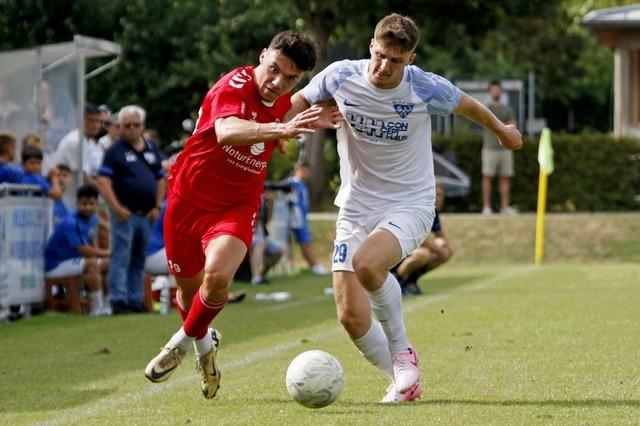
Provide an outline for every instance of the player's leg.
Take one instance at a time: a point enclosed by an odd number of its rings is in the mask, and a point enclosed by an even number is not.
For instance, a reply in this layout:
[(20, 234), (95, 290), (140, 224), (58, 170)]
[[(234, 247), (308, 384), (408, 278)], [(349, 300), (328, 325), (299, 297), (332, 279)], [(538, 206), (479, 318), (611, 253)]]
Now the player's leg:
[(482, 149), (481, 155), (482, 157), (482, 194), (483, 208), (482, 213), (487, 215), (492, 213), (491, 204), (491, 198), (492, 182), (493, 178), (496, 174), (497, 160), (493, 150), (486, 149)]
[(83, 282), (87, 288), (91, 299), (91, 315), (97, 316), (100, 315), (105, 315), (103, 304), (103, 295), (101, 285), (101, 280), (98, 263), (95, 257), (84, 258), (83, 272), (82, 277)]
[(393, 380), (393, 372), (391, 364), (391, 355), (389, 351), (387, 338), (379, 322), (371, 317), (371, 311), (368, 298), (364, 289), (358, 281), (352, 266), (353, 255), (366, 237), (366, 233), (361, 225), (355, 221), (346, 219), (340, 213), (336, 225), (336, 234), (334, 255), (332, 261), (334, 296), (337, 308), (338, 319), (355, 345), (369, 362)]
[(409, 392), (419, 384), (420, 372), (418, 365), (418, 354), (408, 340), (404, 323), (401, 292), (397, 280), (388, 270), (402, 258), (408, 255), (422, 243), (431, 228), (435, 213), (433, 208), (420, 209), (412, 208), (402, 208), (388, 213), (380, 219), (375, 218), (375, 228), (354, 255), (353, 266), (359, 281), (366, 288), (371, 304), (372, 310), (382, 325), (388, 340), (393, 362), (396, 390), (400, 393)]

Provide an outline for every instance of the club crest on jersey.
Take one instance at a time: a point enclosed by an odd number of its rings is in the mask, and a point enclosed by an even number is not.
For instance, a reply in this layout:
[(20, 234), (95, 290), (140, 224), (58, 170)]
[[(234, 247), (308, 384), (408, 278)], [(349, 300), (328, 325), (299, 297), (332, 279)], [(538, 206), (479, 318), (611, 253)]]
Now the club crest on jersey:
[(264, 143), (260, 143), (252, 145), (250, 150), (253, 155), (256, 156), (260, 155), (261, 154), (265, 151), (265, 148)]
[(398, 101), (394, 101), (393, 103), (394, 109), (399, 115), (402, 118), (404, 118), (411, 113), (412, 109), (413, 111), (414, 104), (408, 102)]

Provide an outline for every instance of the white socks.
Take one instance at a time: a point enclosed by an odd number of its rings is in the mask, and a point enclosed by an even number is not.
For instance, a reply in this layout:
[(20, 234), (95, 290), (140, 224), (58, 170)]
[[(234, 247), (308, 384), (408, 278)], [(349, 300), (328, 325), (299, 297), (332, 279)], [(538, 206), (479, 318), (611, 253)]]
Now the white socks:
[(92, 292), (90, 293), (91, 305), (91, 312), (95, 314), (96, 313), (101, 311), (103, 307), (104, 303), (103, 302), (103, 295), (101, 290), (97, 290), (99, 291)]
[(357, 339), (353, 340), (354, 343), (364, 357), (373, 365), (392, 378), (394, 377), (391, 355), (389, 349), (387, 337), (379, 322), (372, 319), (371, 326), (364, 335)]
[(172, 337), (167, 344), (167, 346), (179, 346), (183, 351), (188, 351), (192, 344), (197, 355), (201, 356), (206, 354), (212, 349), (213, 342), (211, 334), (208, 330), (206, 334), (202, 339), (195, 339), (186, 335), (182, 326)]
[(389, 273), (383, 284), (378, 290), (371, 292), (367, 292), (371, 303), (371, 307), (377, 319), (379, 320), (388, 340), (388, 349), (392, 354), (395, 353), (405, 351), (411, 346), (408, 340), (404, 324), (402, 308), (402, 296), (400, 286), (395, 277)]

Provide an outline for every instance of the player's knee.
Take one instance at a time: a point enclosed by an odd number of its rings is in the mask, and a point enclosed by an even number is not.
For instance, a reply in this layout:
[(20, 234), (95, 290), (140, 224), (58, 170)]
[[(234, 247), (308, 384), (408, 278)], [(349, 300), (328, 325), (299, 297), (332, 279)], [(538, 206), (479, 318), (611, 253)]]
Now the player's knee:
[(226, 289), (232, 277), (228, 274), (224, 272), (216, 270), (205, 270), (203, 284), (207, 290), (213, 291), (216, 290)]
[(85, 268), (84, 266), (85, 273), (89, 274), (93, 274), (97, 273), (98, 270), (98, 266), (97, 259), (92, 257), (90, 258), (86, 258), (85, 261)]
[(375, 267), (370, 260), (363, 256), (356, 255), (353, 259), (352, 266), (353, 264), (354, 271), (359, 281), (364, 284), (376, 281), (377, 272)]
[(348, 308), (338, 309), (338, 319), (341, 324), (346, 331), (351, 335), (358, 335), (362, 329), (366, 328), (368, 320), (367, 316), (358, 315), (358, 312), (352, 309)]

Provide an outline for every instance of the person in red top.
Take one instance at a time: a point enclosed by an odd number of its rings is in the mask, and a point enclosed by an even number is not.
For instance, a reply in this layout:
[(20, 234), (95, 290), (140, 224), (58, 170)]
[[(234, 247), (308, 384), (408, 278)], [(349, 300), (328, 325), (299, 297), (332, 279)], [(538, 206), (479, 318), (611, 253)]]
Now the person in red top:
[(199, 372), (202, 392), (206, 399), (214, 398), (219, 387), (220, 373), (215, 360), (221, 333), (208, 326), (227, 302), (230, 282), (251, 244), (255, 216), (259, 206), (269, 158), (284, 140), (300, 136), (322, 127), (337, 128), (341, 117), (335, 108), (316, 106), (291, 118), (285, 116), (291, 106), (291, 91), (305, 73), (315, 67), (316, 55), (313, 43), (306, 37), (294, 31), (286, 31), (275, 35), (268, 48), (261, 51), (258, 66), (239, 67), (220, 79), (208, 92), (202, 104), (194, 132), (170, 172), (168, 198), (164, 229), (168, 268), (176, 278), (178, 308), (184, 324), (145, 369), (145, 376), (153, 382), (165, 382), (180, 363), (193, 343), (196, 354), (196, 368)]

